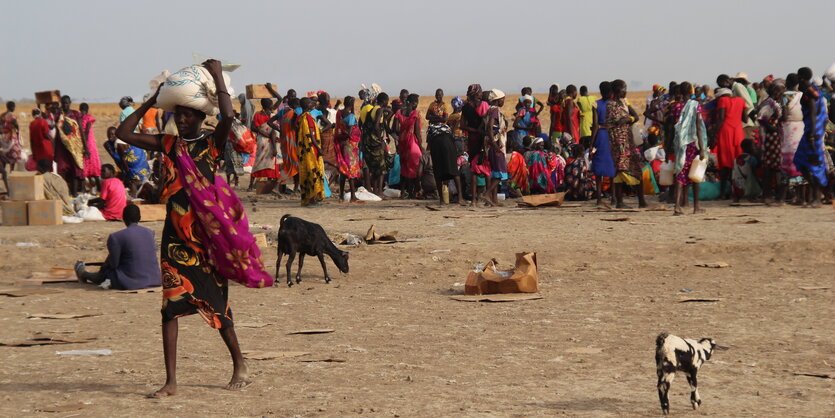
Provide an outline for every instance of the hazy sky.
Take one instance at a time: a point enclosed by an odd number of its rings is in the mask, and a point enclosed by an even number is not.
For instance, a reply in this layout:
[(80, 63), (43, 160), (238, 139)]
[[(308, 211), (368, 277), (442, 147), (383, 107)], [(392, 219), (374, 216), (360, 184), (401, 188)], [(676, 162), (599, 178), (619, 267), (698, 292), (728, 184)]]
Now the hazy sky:
[(282, 92), (291, 87), (301, 92), (324, 89), (336, 96), (356, 93), (360, 83), (378, 82), (387, 92), (396, 94), (402, 87), (426, 96), (441, 86), (449, 94), (462, 94), (470, 82), (516, 94), (521, 86), (530, 85), (538, 92), (545, 92), (550, 84), (587, 84), (593, 91), (601, 79), (623, 78), (634, 91), (674, 79), (713, 83), (717, 74), (744, 71), (757, 80), (770, 73), (781, 76), (802, 66), (811, 66), (817, 76), (835, 60), (835, 0), (806, 1), (664, 0), (598, 1), (394, 0), (236, 1), (202, 0), (194, 2), (143, 0), (132, 6), (124, 0), (85, 0), (53, 2), (15, 0), (4, 6), (4, 33), (8, 34), (0, 57), (0, 98), (32, 97), (34, 91), (58, 89), (77, 100), (111, 101), (128, 94), (139, 100), (147, 90), (147, 81), (164, 69), (174, 71), (191, 63), (193, 51), (241, 64), (241, 68), (231, 74), (233, 87), (240, 92), (245, 84), (273, 81)]

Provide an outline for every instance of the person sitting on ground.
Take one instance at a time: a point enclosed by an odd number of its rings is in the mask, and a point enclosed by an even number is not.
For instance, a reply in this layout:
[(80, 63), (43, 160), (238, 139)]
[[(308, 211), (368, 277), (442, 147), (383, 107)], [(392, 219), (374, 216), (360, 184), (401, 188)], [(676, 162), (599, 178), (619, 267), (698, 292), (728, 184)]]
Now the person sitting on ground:
[[(127, 228), (110, 234), (107, 240), (108, 256), (98, 272), (87, 272), (85, 263), (81, 261), (76, 262), (75, 271), (79, 282), (93, 284), (120, 290), (133, 290), (161, 286), (161, 271), (157, 260), (154, 231), (138, 225), (142, 217), (138, 206), (131, 204), (125, 206), (121, 216)], [(109, 280), (109, 287), (105, 282)]]
[(52, 160), (46, 159), (41, 159), (37, 161), (37, 171), (39, 175), (43, 176), (44, 192), (45, 199), (50, 200), (57, 200), (62, 202), (62, 216), (75, 216), (74, 207), (71, 200), (67, 183), (62, 177), (52, 172), (53, 167)]
[(115, 168), (110, 164), (104, 164), (102, 167), (102, 188), (100, 197), (92, 199), (88, 202), (88, 205), (97, 207), (101, 212), (105, 219), (110, 220), (119, 220), (126, 205), (127, 195), (124, 185), (120, 180), (115, 177)]

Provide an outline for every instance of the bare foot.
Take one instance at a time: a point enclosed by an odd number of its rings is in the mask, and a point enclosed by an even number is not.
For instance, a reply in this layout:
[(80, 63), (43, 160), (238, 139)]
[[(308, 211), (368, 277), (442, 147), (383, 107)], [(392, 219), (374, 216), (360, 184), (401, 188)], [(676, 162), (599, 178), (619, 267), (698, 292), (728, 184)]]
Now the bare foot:
[(706, 212), (706, 210), (702, 208), (694, 208), (693, 214), (705, 214)]
[(177, 390), (176, 383), (166, 383), (163, 387), (156, 391), (148, 395), (147, 394), (147, 398), (162, 398), (176, 395)]
[(679, 209), (675, 209), (673, 215), (676, 216), (683, 216), (684, 214), (684, 212)]
[(248, 368), (244, 362), (238, 369), (233, 372), (233, 375), (229, 383), (227, 384), (226, 389), (232, 391), (239, 390), (248, 386), (252, 384), (252, 380), (248, 380)]

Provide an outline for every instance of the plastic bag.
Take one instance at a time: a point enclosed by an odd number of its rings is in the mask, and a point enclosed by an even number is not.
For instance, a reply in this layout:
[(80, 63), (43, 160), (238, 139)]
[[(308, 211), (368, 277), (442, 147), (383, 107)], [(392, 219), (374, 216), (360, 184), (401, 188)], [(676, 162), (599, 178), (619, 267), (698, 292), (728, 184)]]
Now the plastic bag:
[[(174, 113), (176, 106), (182, 106), (198, 110), (212, 116), (219, 113), (218, 102), (215, 84), (207, 69), (202, 66), (190, 66), (182, 69), (166, 78), (157, 98), (157, 103), (162, 109)], [(230, 85), (231, 80), (227, 73), (223, 73), (223, 78), (230, 96), (235, 96)]]
[(256, 145), (256, 140), (250, 130), (239, 121), (236, 118), (233, 122), (232, 128), (229, 135), (234, 149), (239, 152), (249, 153)]

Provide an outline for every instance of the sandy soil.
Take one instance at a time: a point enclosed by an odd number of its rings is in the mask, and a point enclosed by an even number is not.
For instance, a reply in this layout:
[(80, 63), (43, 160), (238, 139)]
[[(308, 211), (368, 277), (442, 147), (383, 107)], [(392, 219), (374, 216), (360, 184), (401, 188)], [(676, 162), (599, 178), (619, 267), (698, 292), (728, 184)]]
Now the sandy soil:
[[(86, 403), (84, 410), (47, 414), (51, 416), (209, 416), (340, 416), (361, 414), (375, 416), (644, 416), (661, 414), (655, 389), (654, 338), (662, 330), (688, 337), (711, 337), (731, 349), (717, 353), (700, 372), (701, 414), (716, 416), (830, 416), (835, 408), (835, 380), (792, 375), (796, 372), (835, 373), (834, 297), (835, 246), (832, 242), (835, 214), (831, 208), (809, 209), (707, 204), (708, 214), (673, 217), (670, 211), (603, 212), (586, 203), (575, 207), (528, 210), (513, 208), (429, 211), (419, 201), (388, 201), (361, 206), (327, 203), (321, 208), (301, 209), (297, 201), (260, 198), (253, 213), (250, 195), (242, 194), (254, 223), (274, 225), (285, 212), (322, 224), (331, 235), (346, 231), (362, 235), (373, 222), (380, 231), (398, 230), (403, 243), (349, 248), (351, 272), (325, 285), (318, 262), (307, 260), (302, 285), (255, 290), (233, 285), (231, 298), (243, 350), (304, 351), (307, 356), (274, 360), (249, 360), (255, 384), (240, 392), (223, 391), (232, 367), (220, 337), (196, 315), (180, 320), (179, 396), (161, 400), (145, 399), (164, 379), (159, 322), (160, 293), (124, 294), (73, 283), (48, 285), (62, 293), (0, 299), (2, 341), (30, 338), (36, 332), (98, 339), (85, 344), (0, 348), (0, 412), (2, 416), (30, 415), (53, 406)], [(0, 288), (52, 266), (70, 267), (75, 260), (102, 260), (106, 235), (121, 228), (117, 223), (89, 223), (54, 227), (0, 227)], [(460, 292), (469, 268), (492, 257), (509, 264), (518, 250), (538, 252), (542, 300), (492, 304), (460, 302), (449, 297)], [(687, 382), (681, 375), (670, 390), (672, 413), (691, 415)], [(26, 319), (34, 313), (94, 313), (100, 316), (75, 319)], [(56, 355), (57, 350), (110, 349), (114, 354), (100, 357)], [(721, 298), (717, 303), (678, 303), (681, 296)], [(332, 328), (333, 334), (286, 335), (294, 330)], [(273, 272), (276, 247), (265, 249), (264, 260)], [(729, 268), (709, 269), (694, 264), (728, 262)], [(162, 222), (145, 223), (159, 234)], [(382, 216), (396, 220), (348, 220)], [(37, 247), (18, 247), (19, 242), (38, 242)], [(329, 358), (345, 362), (301, 362)], [(824, 286), (828, 289), (804, 290), (800, 286)], [(270, 324), (260, 328), (243, 327), (248, 323)], [(450, 253), (430, 254), (434, 249), (450, 249)], [(627, 221), (605, 221), (624, 216)]]

